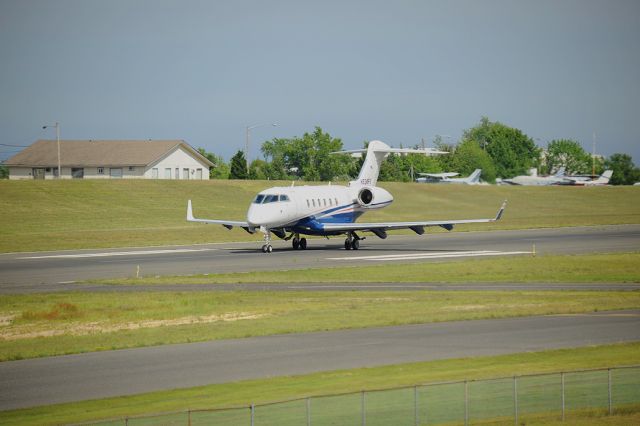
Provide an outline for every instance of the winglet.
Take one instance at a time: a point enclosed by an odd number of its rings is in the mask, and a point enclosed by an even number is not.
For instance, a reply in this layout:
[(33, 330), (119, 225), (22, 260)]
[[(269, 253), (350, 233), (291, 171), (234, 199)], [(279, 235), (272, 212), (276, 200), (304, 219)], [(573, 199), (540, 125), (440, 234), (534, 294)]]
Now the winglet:
[(496, 221), (500, 220), (502, 216), (507, 204), (507, 200), (504, 200), (504, 201), (495, 218), (494, 221)]
[(187, 211), (187, 221), (193, 221), (194, 219), (193, 213), (192, 210), (192, 204), (190, 199), (188, 200)]

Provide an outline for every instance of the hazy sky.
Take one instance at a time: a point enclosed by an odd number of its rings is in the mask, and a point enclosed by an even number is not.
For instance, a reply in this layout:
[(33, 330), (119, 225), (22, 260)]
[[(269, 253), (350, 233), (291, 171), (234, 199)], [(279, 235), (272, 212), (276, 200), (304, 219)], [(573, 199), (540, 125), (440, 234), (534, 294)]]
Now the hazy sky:
[[(597, 152), (607, 155), (617, 152), (630, 153), (640, 164), (640, 0), (424, 1), (293, 1), (0, 0), (0, 144), (28, 145), (39, 138), (55, 138), (54, 130), (41, 130), (42, 125), (60, 121), (62, 139), (179, 139), (230, 158), (236, 150), (244, 148), (245, 125), (279, 122), (279, 127), (262, 127), (252, 130), (252, 158), (257, 157), (260, 143), (271, 138), (299, 136), (317, 126), (342, 140), (347, 148), (359, 148), (364, 140), (379, 139), (393, 145), (413, 145), (436, 134), (452, 135), (454, 141), (483, 116), (521, 129), (541, 146), (556, 138), (574, 138), (590, 151), (593, 131), (597, 137)], [(0, 146), (0, 158), (8, 158), (16, 148)]]

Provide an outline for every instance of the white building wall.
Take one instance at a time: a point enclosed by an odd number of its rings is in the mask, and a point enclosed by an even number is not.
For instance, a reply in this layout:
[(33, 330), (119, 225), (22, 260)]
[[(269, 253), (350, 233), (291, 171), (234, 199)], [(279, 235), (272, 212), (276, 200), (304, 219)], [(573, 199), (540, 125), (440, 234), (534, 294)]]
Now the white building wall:
[(32, 173), (32, 169), (30, 168), (14, 167), (8, 167), (9, 171), (9, 179), (13, 180), (28, 179), (33, 179)]
[[(207, 165), (202, 163), (195, 158), (187, 151), (180, 147), (156, 163), (146, 167), (142, 166), (122, 166), (112, 167), (107, 165), (99, 167), (95, 166), (89, 167), (84, 167), (84, 179), (112, 179), (112, 169), (121, 169), (121, 179), (133, 179), (139, 178), (154, 179), (153, 169), (157, 168), (157, 179), (165, 179), (165, 169), (170, 169), (170, 179), (185, 179), (185, 169), (189, 180), (209, 180), (209, 170)], [(21, 179), (33, 179), (33, 167), (13, 167), (9, 166), (9, 178), (14, 180)], [(72, 179), (72, 169), (68, 167), (62, 167), (62, 179)], [(53, 171), (55, 167), (50, 167), (48, 173), (45, 167), (45, 179), (55, 179)], [(176, 177), (176, 170), (178, 170), (178, 177)]]
[[(180, 147), (158, 162), (147, 167), (143, 177), (151, 179), (153, 175), (153, 169), (156, 168), (158, 172), (158, 179), (185, 179), (184, 174), (186, 169), (188, 169), (188, 180), (194, 180), (198, 179), (198, 168), (201, 172), (201, 180), (209, 180), (209, 170), (208, 166), (200, 162), (187, 151)], [(170, 177), (166, 177), (166, 169), (170, 169)], [(176, 170), (179, 170), (178, 177), (176, 177)]]

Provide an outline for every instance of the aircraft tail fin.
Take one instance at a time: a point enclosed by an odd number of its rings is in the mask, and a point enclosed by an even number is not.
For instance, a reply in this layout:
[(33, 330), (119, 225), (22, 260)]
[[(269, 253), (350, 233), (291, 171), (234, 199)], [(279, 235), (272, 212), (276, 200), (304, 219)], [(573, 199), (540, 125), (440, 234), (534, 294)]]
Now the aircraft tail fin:
[(369, 143), (366, 149), (352, 150), (333, 152), (332, 154), (344, 153), (353, 154), (361, 154), (366, 153), (365, 160), (358, 176), (357, 180), (351, 182), (351, 185), (366, 186), (376, 186), (377, 181), (379, 174), (381, 165), (384, 160), (390, 153), (401, 154), (406, 154), (415, 153), (427, 155), (446, 154), (449, 152), (435, 150), (430, 148), (421, 149), (393, 148), (378, 140), (374, 140)]
[(473, 173), (467, 177), (467, 183), (475, 183), (479, 182), (482, 171), (482, 169), (475, 169)]

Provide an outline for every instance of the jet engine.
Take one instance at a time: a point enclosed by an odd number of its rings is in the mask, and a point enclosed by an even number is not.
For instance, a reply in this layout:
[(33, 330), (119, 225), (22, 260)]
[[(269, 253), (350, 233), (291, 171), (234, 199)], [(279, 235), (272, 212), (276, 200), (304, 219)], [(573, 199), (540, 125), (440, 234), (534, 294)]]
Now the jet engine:
[(359, 191), (357, 199), (358, 203), (362, 206), (369, 206), (372, 202), (374, 198), (373, 192), (368, 188), (363, 188)]

